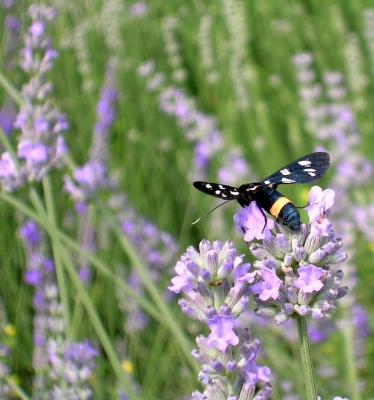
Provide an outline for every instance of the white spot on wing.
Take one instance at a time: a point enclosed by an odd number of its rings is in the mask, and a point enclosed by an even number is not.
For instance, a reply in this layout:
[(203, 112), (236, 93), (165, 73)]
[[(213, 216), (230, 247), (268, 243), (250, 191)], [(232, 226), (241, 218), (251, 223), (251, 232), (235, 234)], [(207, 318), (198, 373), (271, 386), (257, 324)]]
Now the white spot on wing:
[(307, 172), (309, 173), (310, 172), (316, 172), (316, 170), (311, 168), (307, 169), (305, 169), (302, 171)]
[(280, 173), (283, 175), (287, 175), (291, 174), (289, 170), (285, 168), (285, 169), (280, 170)]
[(205, 187), (208, 189), (212, 189), (212, 185), (208, 183), (204, 185), (206, 186)]
[(223, 198), (227, 197), (227, 195), (223, 193), (222, 192), (221, 197), (223, 197)]
[(299, 161), (298, 164), (302, 166), (308, 166), (312, 163), (311, 162), (310, 160), (301, 160), (303, 161)]
[(220, 195), (221, 194), (221, 190), (216, 190), (215, 193), (216, 195)]
[(220, 189), (225, 190), (226, 187), (223, 185), (219, 184), (218, 186)]
[(293, 183), (296, 181), (291, 179), (286, 178), (282, 178), (281, 181), (281, 182), (286, 184), (289, 183)]
[(237, 191), (230, 191), (230, 194), (234, 196), (241, 194)]
[(317, 175), (316, 174), (312, 172), (308, 172), (309, 175), (313, 177)]
[(271, 181), (267, 180), (263, 182), (267, 185), (271, 183), (269, 182)]

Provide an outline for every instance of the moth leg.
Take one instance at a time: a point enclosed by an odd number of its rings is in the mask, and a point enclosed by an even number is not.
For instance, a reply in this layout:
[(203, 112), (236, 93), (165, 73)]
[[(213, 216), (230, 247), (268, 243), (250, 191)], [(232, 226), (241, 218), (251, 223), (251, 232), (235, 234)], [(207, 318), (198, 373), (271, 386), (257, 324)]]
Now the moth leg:
[(263, 233), (267, 225), (266, 215), (261, 207), (256, 203), (257, 206), (264, 218), (265, 224), (264, 222), (264, 226), (261, 233)]

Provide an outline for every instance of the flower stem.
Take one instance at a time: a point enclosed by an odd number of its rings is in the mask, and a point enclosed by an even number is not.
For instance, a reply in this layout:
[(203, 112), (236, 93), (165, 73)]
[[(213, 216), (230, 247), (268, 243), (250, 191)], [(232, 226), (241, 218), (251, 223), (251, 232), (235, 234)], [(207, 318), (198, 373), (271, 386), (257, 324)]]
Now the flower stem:
[(307, 400), (316, 400), (317, 398), (315, 379), (311, 355), (309, 339), (308, 335), (307, 330), (306, 318), (302, 317), (297, 318), (298, 333), (299, 337), (300, 349), (301, 360), (303, 373), (306, 389), (306, 396)]

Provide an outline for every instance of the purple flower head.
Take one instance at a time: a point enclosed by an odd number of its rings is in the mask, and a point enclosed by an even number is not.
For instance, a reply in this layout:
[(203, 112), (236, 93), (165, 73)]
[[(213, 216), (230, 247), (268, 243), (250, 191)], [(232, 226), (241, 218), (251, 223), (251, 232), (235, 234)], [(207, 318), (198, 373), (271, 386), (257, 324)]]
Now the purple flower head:
[(177, 273), (179, 275), (171, 279), (173, 286), (169, 286), (168, 289), (173, 292), (178, 293), (182, 290), (187, 296), (192, 297), (194, 293), (193, 289), (194, 289), (192, 282), (193, 282), (193, 277), (184, 263), (180, 261), (178, 261), (175, 267), (175, 270)]
[(216, 314), (213, 318), (209, 319), (207, 323), (211, 331), (207, 339), (207, 346), (217, 346), (219, 350), (224, 351), (229, 344), (235, 346), (239, 343), (239, 339), (233, 330), (235, 323), (235, 318), (231, 315), (220, 315)]
[(277, 299), (279, 294), (279, 289), (282, 284), (282, 280), (278, 278), (275, 270), (266, 268), (267, 267), (261, 267), (261, 274), (263, 281), (256, 283), (252, 286), (252, 291), (256, 294), (258, 294), (260, 299), (264, 301), (270, 298)]
[(147, 7), (145, 2), (143, 1), (139, 1), (131, 5), (130, 10), (130, 14), (135, 17), (139, 17), (144, 15), (146, 13)]
[(234, 285), (235, 287), (239, 287), (243, 285), (245, 281), (252, 283), (256, 274), (256, 271), (249, 273), (248, 272), (252, 264), (248, 263), (244, 263), (243, 265), (243, 259), (244, 255), (240, 255), (242, 256), (237, 256), (234, 262)]
[(314, 291), (320, 291), (324, 285), (319, 279), (323, 273), (323, 269), (315, 266), (311, 264), (298, 268), (299, 277), (294, 281), (294, 285), (305, 293), (311, 293)]
[(1, 128), (7, 136), (11, 133), (16, 116), (14, 108), (11, 104), (5, 104), (0, 110), (0, 126)]
[(39, 244), (40, 240), (39, 230), (37, 225), (35, 221), (29, 219), (21, 226), (20, 231), (20, 237), (24, 240), (36, 245)]
[(308, 195), (308, 205), (304, 208), (308, 211), (309, 219), (312, 223), (313, 236), (328, 236), (331, 229), (331, 225), (328, 219), (326, 217), (330, 214), (330, 209), (334, 203), (335, 193), (332, 189), (327, 189), (323, 191), (319, 186), (313, 186), (310, 191)]
[(269, 240), (271, 236), (270, 230), (274, 227), (274, 222), (272, 219), (264, 217), (265, 211), (262, 213), (259, 207), (255, 201), (252, 201), (249, 206), (241, 209), (238, 213), (234, 215), (233, 219), (237, 225), (239, 232), (245, 231), (244, 235), (244, 239), (247, 243), (254, 239), (261, 240)]

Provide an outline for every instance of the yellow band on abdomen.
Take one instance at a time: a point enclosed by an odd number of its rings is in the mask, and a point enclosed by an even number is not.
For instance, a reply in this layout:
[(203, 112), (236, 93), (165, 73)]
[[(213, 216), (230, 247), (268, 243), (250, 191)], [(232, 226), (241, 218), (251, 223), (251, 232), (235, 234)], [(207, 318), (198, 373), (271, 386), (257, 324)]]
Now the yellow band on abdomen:
[(269, 211), (270, 214), (275, 217), (278, 218), (278, 216), (281, 210), (286, 204), (291, 203), (291, 201), (285, 197), (281, 197), (272, 205)]

